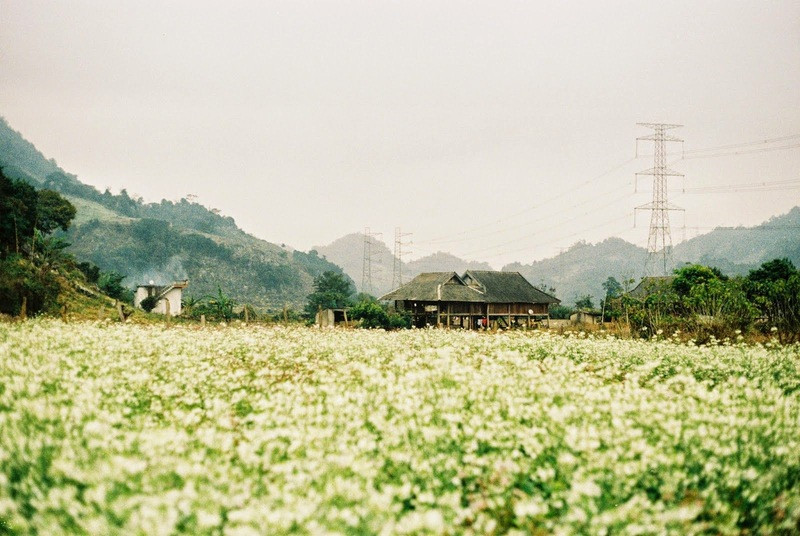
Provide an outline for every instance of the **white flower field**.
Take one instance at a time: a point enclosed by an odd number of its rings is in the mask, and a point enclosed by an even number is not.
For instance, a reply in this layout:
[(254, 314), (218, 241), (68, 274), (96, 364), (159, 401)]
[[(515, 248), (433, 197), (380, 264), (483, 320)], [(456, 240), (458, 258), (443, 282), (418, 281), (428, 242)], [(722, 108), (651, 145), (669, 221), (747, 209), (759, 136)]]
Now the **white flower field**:
[(300, 327), (238, 326), (140, 326), (112, 323), (64, 324), (53, 319), (0, 325), (0, 534), (397, 534), (796, 534), (800, 529), (800, 346), (726, 344), (700, 347), (675, 341), (637, 341), (518, 332), (317, 330)]

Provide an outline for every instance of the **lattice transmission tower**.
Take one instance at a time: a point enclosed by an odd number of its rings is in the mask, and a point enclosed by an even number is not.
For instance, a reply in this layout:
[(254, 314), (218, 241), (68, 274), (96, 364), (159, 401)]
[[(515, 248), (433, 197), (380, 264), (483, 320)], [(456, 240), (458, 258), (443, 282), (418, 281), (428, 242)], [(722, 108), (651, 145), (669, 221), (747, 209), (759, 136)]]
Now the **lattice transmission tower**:
[(654, 141), (654, 164), (652, 168), (636, 173), (637, 184), (639, 175), (653, 175), (653, 197), (651, 202), (635, 208), (635, 213), (639, 210), (650, 210), (651, 214), (647, 249), (648, 255), (645, 267), (645, 276), (667, 275), (673, 264), (672, 253), (672, 245), (669, 215), (670, 211), (685, 210), (668, 202), (668, 190), (667, 177), (684, 175), (669, 168), (666, 161), (666, 142), (683, 142), (683, 140), (671, 135), (666, 131), (681, 127), (682, 125), (659, 123), (636, 123), (641, 126), (653, 129), (654, 133), (636, 139), (636, 152), (638, 157), (638, 141)]
[(412, 235), (412, 233), (402, 233), (401, 228), (396, 226), (395, 231), (394, 256), (393, 263), (393, 267), (392, 290), (396, 289), (403, 285), (402, 269), (403, 265), (403, 256), (409, 254), (410, 252), (403, 249), (406, 246), (411, 245), (410, 241), (404, 243), (403, 239)]
[(381, 236), (381, 233), (372, 233), (369, 227), (366, 227), (364, 233), (364, 245), (363, 254), (362, 273), (361, 292), (371, 294), (373, 293), (372, 270), (373, 261), (375, 261), (379, 252), (373, 250), (373, 239)]

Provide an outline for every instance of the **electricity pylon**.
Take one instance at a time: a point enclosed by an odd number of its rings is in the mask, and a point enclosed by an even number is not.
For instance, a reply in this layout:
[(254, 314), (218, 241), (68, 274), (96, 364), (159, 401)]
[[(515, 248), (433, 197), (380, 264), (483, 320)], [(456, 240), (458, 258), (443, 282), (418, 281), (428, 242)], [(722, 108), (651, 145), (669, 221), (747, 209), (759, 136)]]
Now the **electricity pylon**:
[(666, 162), (666, 142), (683, 142), (683, 140), (666, 133), (667, 130), (681, 127), (681, 125), (658, 123), (638, 123), (638, 125), (653, 129), (654, 133), (650, 135), (637, 138), (637, 156), (638, 154), (638, 141), (654, 141), (654, 167), (635, 174), (638, 182), (638, 175), (653, 175), (653, 198), (651, 202), (635, 208), (635, 210), (650, 210), (651, 215), (647, 250), (648, 255), (645, 267), (645, 276), (668, 275), (673, 263), (672, 256), (672, 245), (669, 216), (669, 211), (685, 210), (669, 203), (667, 196), (668, 190), (667, 177), (684, 175), (669, 168)]
[(403, 242), (403, 238), (411, 235), (413, 233), (402, 233), (400, 227), (395, 227), (395, 233), (394, 256), (393, 263), (393, 267), (392, 290), (396, 289), (403, 285), (402, 270), (403, 264), (402, 257), (410, 253), (410, 252), (403, 250), (403, 246), (411, 245), (411, 242)]
[(361, 292), (369, 294), (373, 294), (372, 273), (372, 264), (375, 256), (379, 252), (373, 252), (372, 247), (373, 238), (380, 236), (382, 233), (374, 233), (370, 232), (370, 228), (366, 226), (364, 233), (364, 243), (362, 269), (362, 273)]

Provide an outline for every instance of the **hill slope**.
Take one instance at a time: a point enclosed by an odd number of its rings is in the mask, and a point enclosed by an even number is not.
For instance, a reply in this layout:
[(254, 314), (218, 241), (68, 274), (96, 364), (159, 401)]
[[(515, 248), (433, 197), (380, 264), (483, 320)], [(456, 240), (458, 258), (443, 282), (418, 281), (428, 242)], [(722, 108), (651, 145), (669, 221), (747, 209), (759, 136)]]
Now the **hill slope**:
[(599, 298), (603, 296), (602, 284), (609, 276), (614, 277), (620, 282), (632, 279), (638, 281), (647, 257), (646, 250), (618, 238), (610, 238), (597, 244), (579, 242), (557, 256), (528, 264), (514, 263), (504, 266), (503, 271), (518, 271), (535, 286), (545, 289), (555, 288), (555, 295), (566, 305), (572, 305), (578, 299), (588, 295), (592, 296), (595, 304), (599, 304)]
[(286, 305), (301, 308), (312, 289), (313, 277), (326, 270), (342, 271), (339, 267), (311, 253), (289, 250), (252, 236), (239, 229), (232, 218), (222, 216), (199, 204), (182, 199), (178, 202), (145, 203), (140, 199), (131, 198), (125, 190), (116, 196), (108, 191), (102, 193), (61, 169), (0, 118), (0, 165), (10, 177), (25, 180), (38, 188), (50, 188), (67, 197), (79, 211), (66, 237), (72, 244), (70, 250), (80, 261), (92, 261), (104, 270), (115, 270), (126, 276), (125, 284), (132, 286), (151, 280), (161, 283), (187, 278), (191, 281), (186, 294), (197, 297), (216, 293), (218, 287), (238, 302), (276, 310)]
[(730, 274), (744, 274), (770, 259), (788, 257), (796, 266), (800, 265), (800, 207), (795, 207), (784, 215), (776, 216), (757, 226), (749, 228), (720, 228), (677, 245), (674, 250), (676, 259), (701, 263), (719, 267), (723, 271)]
[[(577, 243), (565, 252), (557, 256), (528, 264), (513, 263), (506, 266), (502, 270), (519, 271), (533, 284), (543, 287), (555, 287), (557, 296), (567, 305), (572, 305), (577, 299), (587, 295), (593, 296), (596, 305), (604, 294), (602, 283), (611, 275), (621, 282), (632, 279), (638, 282), (642, 275), (647, 255), (646, 250), (618, 238), (610, 238), (598, 244)], [(686, 263), (698, 263), (716, 267), (728, 275), (743, 275), (767, 261), (778, 258), (788, 257), (796, 266), (800, 266), (800, 207), (796, 207), (786, 214), (774, 217), (760, 225), (751, 228), (717, 229), (677, 245), (673, 251), (676, 267)]]

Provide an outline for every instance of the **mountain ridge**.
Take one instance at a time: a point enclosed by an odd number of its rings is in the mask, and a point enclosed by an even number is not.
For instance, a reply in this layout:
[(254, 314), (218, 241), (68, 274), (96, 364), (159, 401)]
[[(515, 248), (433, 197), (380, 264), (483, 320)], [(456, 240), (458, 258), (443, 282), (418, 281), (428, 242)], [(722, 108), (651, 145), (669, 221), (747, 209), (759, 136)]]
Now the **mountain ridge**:
[(68, 250), (80, 261), (91, 261), (105, 271), (114, 270), (126, 276), (125, 284), (130, 286), (158, 278), (161, 284), (184, 278), (191, 280), (186, 295), (198, 297), (216, 294), (219, 289), (238, 302), (276, 311), (286, 306), (301, 309), (313, 288), (313, 278), (327, 270), (341, 272), (341, 268), (311, 253), (285, 248), (250, 235), (239, 228), (232, 218), (223, 216), (199, 204), (187, 200), (146, 203), (140, 198), (132, 198), (124, 189), (118, 194), (101, 192), (60, 168), (54, 159), (48, 159), (32, 144), (0, 117), (0, 165), (9, 177), (25, 181), (37, 188), (52, 188), (72, 202), (79, 211), (71, 227), (64, 235), (71, 244)]
[[(61, 169), (53, 158), (48, 159), (0, 117), (0, 163), (9, 177), (25, 180), (39, 188), (53, 188), (75, 204), (79, 212), (66, 238), (73, 242), (70, 250), (81, 260), (90, 260), (105, 270), (115, 270), (128, 276), (128, 286), (155, 278), (190, 278), (189, 294), (197, 296), (213, 294), (221, 287), (237, 301), (274, 310), (285, 305), (301, 308), (313, 286), (313, 278), (327, 269), (347, 274), (360, 290), (364, 257), (364, 234), (350, 233), (306, 253), (258, 239), (239, 228), (233, 219), (186, 199), (146, 203), (123, 190), (119, 193), (101, 192)], [(566, 305), (588, 295), (600, 301), (603, 283), (609, 276), (630, 285), (641, 276), (647, 255), (644, 249), (612, 236), (594, 245), (581, 240), (557, 256), (528, 263), (516, 262), (505, 265), (502, 270), (519, 272), (537, 287), (553, 291)], [(767, 260), (785, 257), (800, 266), (800, 206), (753, 227), (732, 229), (720, 228), (677, 245), (674, 249), (675, 267), (688, 262), (713, 265), (729, 275), (745, 274)], [(403, 282), (424, 271), (462, 271), (491, 269), (486, 262), (464, 260), (442, 251), (401, 264)], [(392, 290), (394, 257), (386, 243), (372, 239), (371, 293), (378, 296)]]

